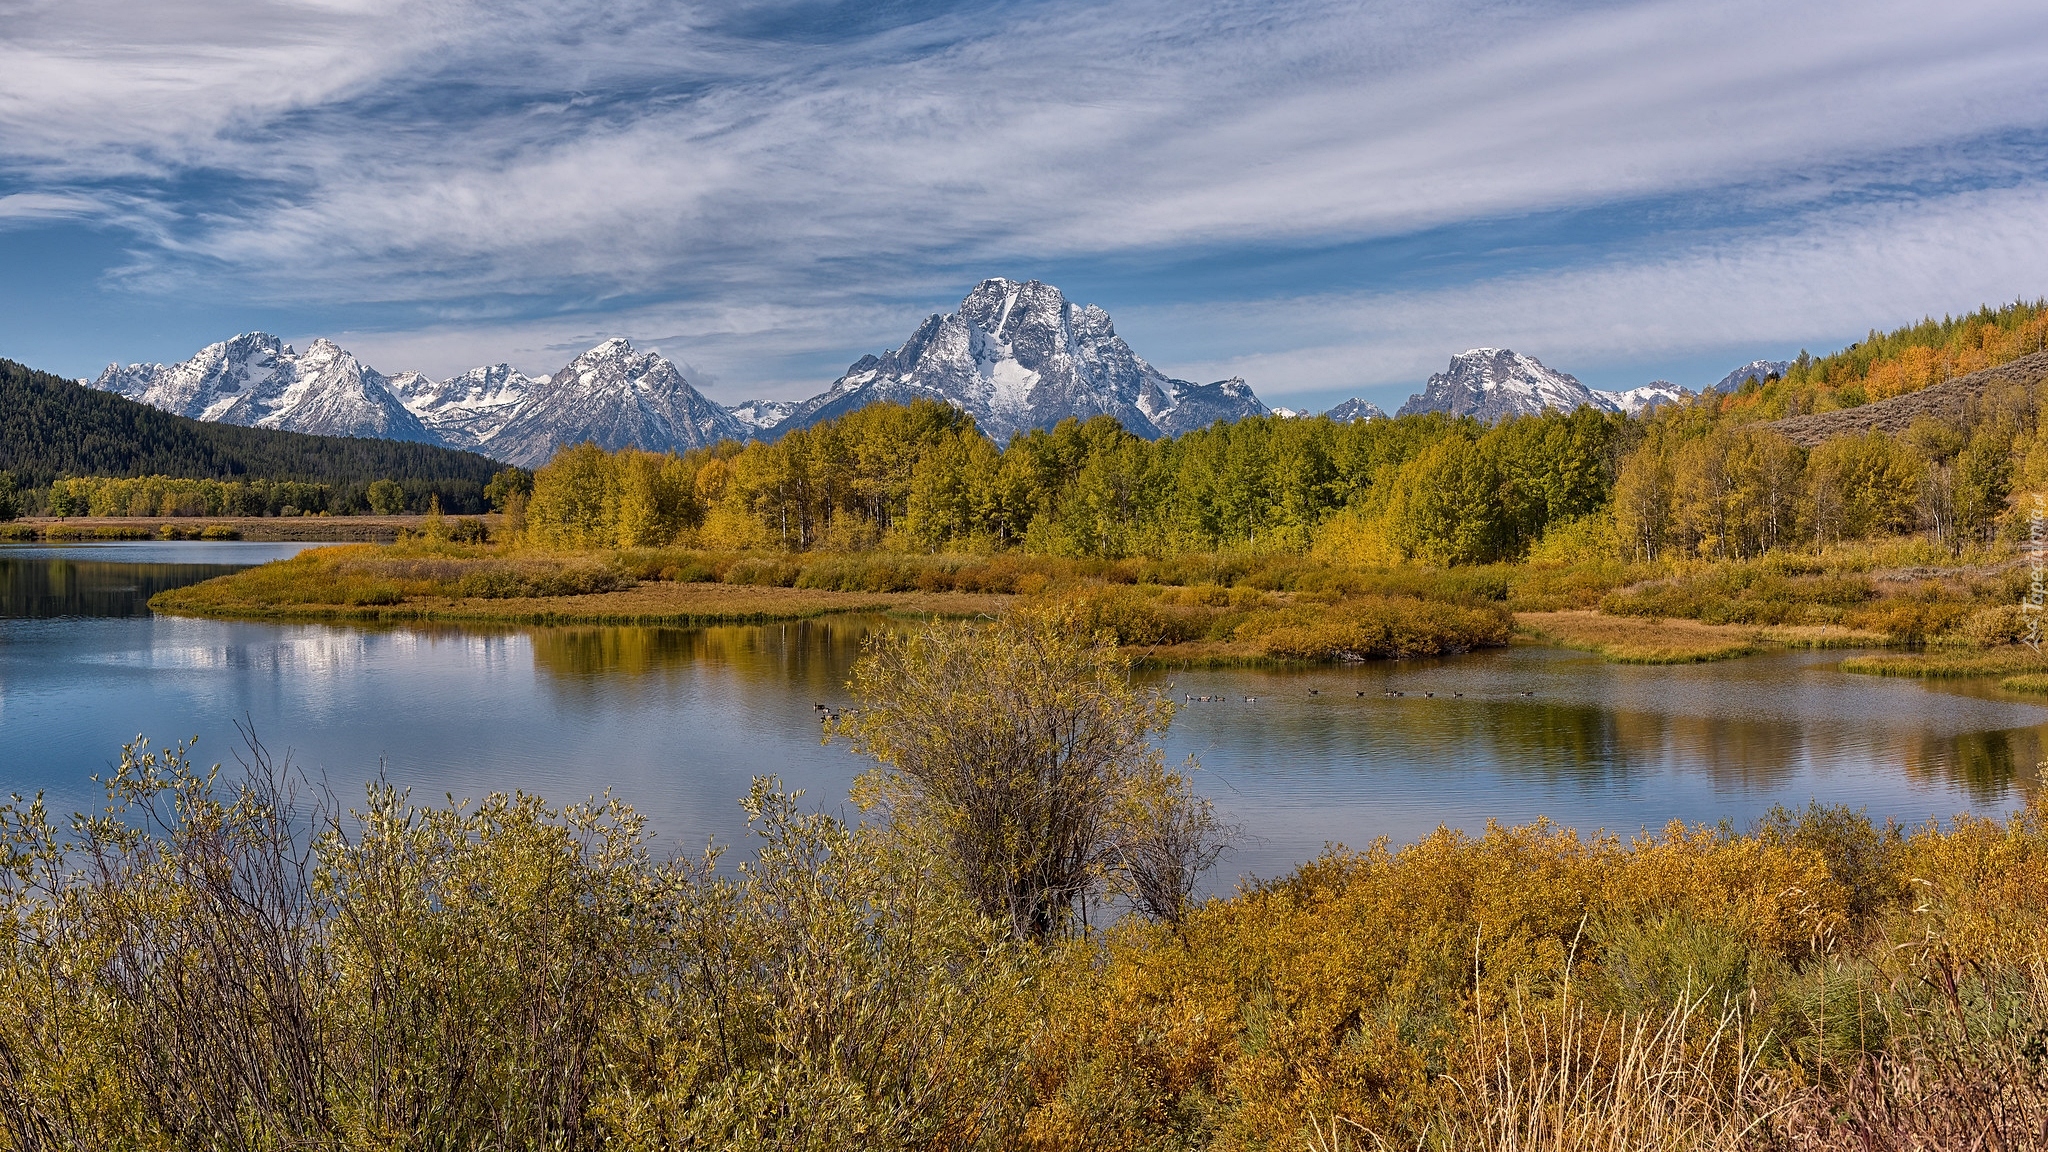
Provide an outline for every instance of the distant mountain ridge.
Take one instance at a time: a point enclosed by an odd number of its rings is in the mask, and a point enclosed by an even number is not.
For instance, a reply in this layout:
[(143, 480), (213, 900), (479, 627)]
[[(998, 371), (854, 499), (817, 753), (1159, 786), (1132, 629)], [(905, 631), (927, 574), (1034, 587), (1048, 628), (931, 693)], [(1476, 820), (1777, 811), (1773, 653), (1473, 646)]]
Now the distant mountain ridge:
[[(1399, 415), (1436, 412), (1494, 423), (1513, 416), (1536, 415), (1549, 408), (1569, 412), (1585, 405), (1606, 412), (1642, 415), (1662, 405), (1688, 403), (1703, 394), (1662, 379), (1624, 391), (1607, 391), (1589, 388), (1572, 375), (1548, 367), (1535, 358), (1506, 349), (1478, 348), (1453, 356), (1446, 371), (1432, 375), (1423, 389), (1400, 407)], [(1753, 375), (1759, 379), (1782, 374), (1787, 364), (1760, 360), (1744, 366), (1704, 391), (1728, 391)]]
[(1783, 377), (1791, 367), (1791, 361), (1755, 360), (1731, 372), (1717, 383), (1709, 387), (1708, 391), (1727, 393), (1737, 391), (1748, 381), (1753, 379), (1760, 384), (1768, 382), (1772, 378)]
[[(899, 347), (859, 358), (825, 391), (804, 401), (753, 400), (727, 407), (707, 399), (671, 361), (617, 338), (600, 342), (548, 377), (530, 377), (500, 362), (438, 381), (415, 371), (385, 377), (328, 339), (318, 339), (302, 354), (269, 333), (251, 332), (209, 346), (180, 364), (111, 364), (89, 384), (193, 419), (326, 435), (398, 439), (470, 450), (525, 467), (539, 466), (561, 445), (591, 440), (607, 448), (685, 451), (726, 440), (774, 439), (876, 402), (927, 399), (950, 404), (972, 415), (981, 431), (997, 441), (1065, 419), (1109, 415), (1140, 436), (1156, 438), (1273, 412), (1237, 377), (1204, 384), (1169, 377), (1136, 354), (1101, 307), (1071, 304), (1052, 284), (994, 278), (979, 283), (952, 313), (930, 315)], [(1475, 348), (1459, 354), (1397, 413), (1440, 412), (1487, 421), (1583, 406), (1635, 415), (1699, 395), (1662, 380), (1624, 391), (1600, 391), (1511, 349)], [(1787, 363), (1759, 360), (1738, 369), (1708, 390), (1731, 391), (1747, 380), (1783, 375)], [(1378, 407), (1354, 396), (1326, 413), (1339, 423), (1386, 417)]]
[(877, 401), (937, 400), (966, 410), (994, 440), (1077, 416), (1112, 415), (1141, 437), (1156, 438), (1268, 411), (1241, 377), (1204, 384), (1170, 378), (1136, 355), (1099, 307), (1072, 305), (1050, 284), (992, 279), (978, 284), (954, 313), (930, 316), (904, 344), (881, 355), (864, 356), (825, 392), (802, 402), (755, 400), (727, 408), (707, 399), (670, 361), (617, 338), (601, 342), (547, 378), (529, 377), (501, 362), (438, 381), (415, 371), (384, 377), (326, 338), (301, 353), (268, 333), (246, 333), (212, 345), (180, 364), (111, 364), (89, 385), (195, 419), (334, 435), (403, 439), (468, 449), (529, 468), (544, 462), (559, 445), (590, 440), (602, 446), (684, 451), (725, 440), (772, 439)]
[(385, 478), (429, 484), (458, 485), (480, 502), (482, 486), (502, 464), (479, 455), (415, 441), (332, 437), (196, 420), (6, 360), (0, 362), (0, 471), (11, 471), (24, 486), (40, 487), (61, 476), (164, 476), (207, 479), (259, 478), (337, 484), (365, 483)]
[(393, 392), (390, 381), (332, 342), (318, 339), (302, 355), (275, 337), (259, 331), (207, 346), (191, 359), (176, 365), (150, 364), (110, 365), (92, 385), (191, 419), (316, 434), (360, 436), (433, 443), (441, 442)]

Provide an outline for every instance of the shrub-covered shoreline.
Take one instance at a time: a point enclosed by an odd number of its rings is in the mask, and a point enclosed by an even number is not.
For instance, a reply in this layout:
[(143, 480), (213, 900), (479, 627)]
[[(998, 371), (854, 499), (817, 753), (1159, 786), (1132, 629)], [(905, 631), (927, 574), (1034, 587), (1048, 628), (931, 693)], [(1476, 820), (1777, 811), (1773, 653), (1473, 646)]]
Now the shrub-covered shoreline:
[(1775, 812), (1749, 830), (1679, 826), (1629, 839), (1539, 824), (1342, 850), (1165, 918), (1136, 914), (1022, 939), (979, 912), (940, 842), (888, 821), (850, 825), (760, 781), (745, 802), (752, 832), (745, 865), (655, 853), (641, 817), (616, 799), (559, 809), (528, 795), (433, 806), (379, 785), (348, 815), (259, 754), (243, 778), (199, 771), (180, 753), (133, 747), (109, 782), (111, 809), (66, 827), (27, 801), (0, 808), (10, 867), (0, 885), (8, 941), (0, 981), (15, 1008), (0, 1023), (0, 1129), (7, 1147), (209, 1146), (364, 1149), (417, 1140), (448, 1147), (827, 1149), (1504, 1149), (1541, 1130), (1545, 1147), (1662, 1150), (2037, 1147), (2048, 1131), (2048, 811), (1901, 830), (1835, 807)]
[[(1507, 644), (1513, 617), (1499, 601), (1500, 584), (1468, 574), (1366, 573), (1314, 570), (1290, 573), (1284, 587), (1226, 586), (1160, 566), (1021, 556), (786, 555), (654, 549), (553, 553), (422, 538), (391, 547), (330, 547), (156, 595), (150, 607), (166, 614), (299, 621), (693, 624), (798, 619), (838, 612), (890, 612), (950, 616), (993, 615), (1015, 600), (1071, 604), (1093, 631), (1106, 632), (1150, 662), (1227, 664), (1348, 661), (1454, 653)], [(1197, 580), (1188, 584), (1139, 583), (1144, 576)]]
[(1792, 647), (1904, 648), (1900, 653), (1851, 657), (1845, 669), (1893, 674), (2008, 674), (2040, 670), (2025, 640), (2028, 568), (1992, 553), (1955, 557), (1914, 540), (1837, 546), (1820, 555), (1771, 555), (1748, 561), (1669, 561), (1627, 564), (1599, 557), (1446, 568), (1348, 566), (1296, 554), (1205, 554), (1113, 560), (1028, 554), (788, 553), (667, 548), (549, 551), (492, 539), (502, 527), (427, 517), (401, 527), (407, 538), (393, 545), (327, 548), (158, 596), (151, 606), (166, 613), (244, 619), (685, 625), (801, 619), (839, 611), (988, 616), (1014, 600), (1069, 602), (1149, 663), (1239, 665), (1339, 661), (1450, 654), (1507, 644), (1516, 633), (1626, 662), (1690, 662)]

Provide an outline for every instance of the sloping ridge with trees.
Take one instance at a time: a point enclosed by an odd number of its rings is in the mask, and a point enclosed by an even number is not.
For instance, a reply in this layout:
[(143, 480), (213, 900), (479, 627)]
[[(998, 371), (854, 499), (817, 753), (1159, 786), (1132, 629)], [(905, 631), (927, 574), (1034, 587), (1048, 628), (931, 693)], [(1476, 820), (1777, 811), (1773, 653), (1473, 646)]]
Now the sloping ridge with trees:
[(62, 476), (135, 477), (157, 475), (182, 478), (231, 480), (261, 478), (341, 485), (360, 484), (379, 479), (421, 482), (456, 481), (484, 485), (503, 465), (475, 453), (393, 440), (313, 435), (192, 420), (0, 358), (0, 471), (10, 472), (22, 487), (41, 487)]
[(1788, 417), (1771, 422), (1769, 426), (1799, 445), (1809, 449), (1835, 437), (1865, 433), (1875, 429), (1896, 435), (1903, 433), (1922, 417), (1946, 420), (1966, 418), (1974, 405), (1993, 389), (2004, 387), (2026, 388), (2048, 379), (2048, 352), (2036, 352), (2011, 361), (1960, 376), (1917, 390), (1852, 408)]

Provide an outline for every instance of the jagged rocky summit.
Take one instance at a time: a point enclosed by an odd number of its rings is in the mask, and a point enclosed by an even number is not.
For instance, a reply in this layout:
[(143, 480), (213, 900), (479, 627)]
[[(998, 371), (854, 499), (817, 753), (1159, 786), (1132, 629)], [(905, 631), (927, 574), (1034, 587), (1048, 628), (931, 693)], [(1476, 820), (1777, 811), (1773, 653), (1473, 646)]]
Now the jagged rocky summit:
[(1620, 392), (1591, 389), (1569, 374), (1545, 366), (1535, 358), (1506, 349), (1478, 348), (1453, 356), (1447, 371), (1431, 375), (1423, 392), (1413, 395), (1399, 410), (1398, 415), (1434, 412), (1473, 417), (1489, 424), (1513, 416), (1538, 414), (1548, 408), (1571, 412), (1581, 406), (1638, 416), (1661, 404), (1685, 402), (1697, 394), (1663, 380)]
[(396, 395), (387, 379), (326, 338), (315, 341), (302, 355), (276, 337), (263, 333), (250, 333), (208, 346), (180, 364), (110, 364), (91, 385), (194, 419), (311, 433), (370, 437), (442, 443)]
[(1236, 378), (1203, 384), (1169, 378), (1135, 354), (1100, 307), (1071, 305), (1057, 288), (1034, 280), (1023, 283), (997, 278), (977, 284), (954, 313), (930, 316), (901, 347), (857, 360), (825, 393), (802, 403), (771, 429), (772, 435), (809, 426), (876, 401), (927, 398), (954, 404), (974, 416), (979, 429), (1000, 442), (1017, 432), (1050, 427), (1066, 417), (1114, 416), (1133, 432), (1152, 439), (1268, 411), (1243, 380)]
[(1725, 393), (1737, 391), (1751, 378), (1761, 384), (1775, 377), (1783, 377), (1792, 365), (1790, 361), (1755, 360), (1733, 371), (1707, 390)]
[(1353, 397), (1328, 410), (1325, 414), (1331, 420), (1338, 423), (1351, 423), (1360, 421), (1386, 418), (1386, 413), (1375, 404)]
[(328, 340), (316, 340), (303, 356), (274, 336), (251, 332), (208, 347), (183, 364), (111, 365), (90, 385), (198, 419), (324, 434), (417, 440), (472, 450), (528, 468), (544, 463), (558, 445), (591, 440), (610, 450), (632, 445), (656, 451), (682, 450), (750, 436), (752, 428), (698, 392), (669, 361), (616, 338), (599, 344), (550, 377), (529, 377), (504, 364), (476, 368), (439, 382), (413, 371), (386, 378)]
[(1478, 348), (1453, 356), (1446, 371), (1431, 375), (1423, 392), (1413, 396), (1398, 410), (1398, 416), (1440, 411), (1458, 417), (1471, 416), (1489, 424), (1513, 416), (1537, 414), (1550, 407), (1569, 412), (1583, 405), (1611, 411), (1613, 406), (1571, 375), (1548, 368), (1534, 358), (1506, 349)]
[(747, 440), (751, 430), (692, 386), (672, 363), (657, 354), (635, 351), (627, 340), (614, 338), (588, 350), (545, 381), (536, 384), (513, 415), (483, 449), (494, 457), (529, 468), (545, 462), (560, 444), (590, 441), (609, 450), (632, 446), (652, 451), (681, 451), (715, 444), (724, 439)]
[(445, 442), (454, 447), (478, 449), (495, 439), (542, 380), (524, 375), (504, 363), (472, 369), (438, 383), (418, 372), (405, 372), (390, 378), (392, 390), (402, 403)]

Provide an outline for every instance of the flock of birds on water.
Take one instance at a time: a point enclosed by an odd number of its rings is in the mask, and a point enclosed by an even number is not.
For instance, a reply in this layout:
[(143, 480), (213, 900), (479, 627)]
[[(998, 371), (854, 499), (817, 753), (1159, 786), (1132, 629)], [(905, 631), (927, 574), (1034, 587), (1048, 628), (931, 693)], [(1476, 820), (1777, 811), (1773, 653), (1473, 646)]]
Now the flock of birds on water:
[[(1183, 693), (1183, 701), (1188, 702), (1224, 702), (1231, 698), (1227, 695), (1202, 695)], [(1409, 693), (1399, 690), (1387, 689), (1378, 694), (1389, 699), (1406, 697)], [(1242, 698), (1245, 703), (1258, 703), (1262, 698), (1255, 695), (1247, 695)], [(1434, 691), (1424, 691), (1416, 694), (1423, 698), (1434, 698), (1440, 694)], [(1322, 689), (1310, 688), (1306, 694), (1313, 697), (1322, 695)], [(1534, 697), (1534, 690), (1523, 690), (1517, 693), (1521, 697)], [(1464, 698), (1465, 692), (1454, 691), (1447, 694), (1450, 698)], [(1353, 694), (1357, 697), (1363, 698), (1373, 694), (1360, 689)], [(1167, 691), (1171, 690), (1175, 685), (1167, 684)]]
[[(818, 713), (821, 723), (828, 726), (839, 719), (845, 710), (834, 708), (824, 702), (814, 703), (814, 712)], [(1232, 697), (1224, 694), (1196, 694), (1183, 692), (1183, 702), (1228, 702)], [(1409, 693), (1389, 688), (1378, 694), (1389, 699), (1406, 697)], [(1247, 703), (1258, 703), (1262, 698), (1255, 695), (1247, 695), (1241, 698)], [(1434, 698), (1439, 694), (1434, 691), (1424, 691), (1416, 694), (1423, 698)], [(1306, 694), (1312, 697), (1323, 695), (1321, 688), (1309, 688)], [(1521, 697), (1534, 697), (1534, 690), (1521, 690), (1516, 694)], [(1450, 698), (1463, 698), (1465, 693), (1460, 690), (1447, 693)], [(1373, 694), (1364, 690), (1359, 690), (1354, 693), (1356, 697), (1363, 698)], [(1171, 692), (1176, 685), (1169, 682), (1165, 687), (1165, 692)]]

